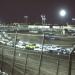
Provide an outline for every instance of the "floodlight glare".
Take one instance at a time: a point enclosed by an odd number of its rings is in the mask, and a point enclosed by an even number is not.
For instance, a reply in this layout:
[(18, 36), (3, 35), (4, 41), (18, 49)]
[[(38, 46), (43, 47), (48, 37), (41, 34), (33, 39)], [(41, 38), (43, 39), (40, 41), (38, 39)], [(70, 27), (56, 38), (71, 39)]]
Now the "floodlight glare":
[(65, 10), (61, 10), (59, 14), (60, 14), (60, 16), (64, 17), (66, 15), (66, 11)]

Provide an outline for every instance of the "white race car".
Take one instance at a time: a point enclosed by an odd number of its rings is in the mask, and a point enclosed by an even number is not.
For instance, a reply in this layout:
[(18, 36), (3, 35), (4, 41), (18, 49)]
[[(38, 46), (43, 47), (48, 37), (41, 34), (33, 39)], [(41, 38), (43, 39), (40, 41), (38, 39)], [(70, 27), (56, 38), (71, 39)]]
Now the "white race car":
[(48, 46), (47, 49), (48, 51), (53, 52), (59, 52), (61, 49), (61, 47), (56, 45), (51, 45), (53, 46)]

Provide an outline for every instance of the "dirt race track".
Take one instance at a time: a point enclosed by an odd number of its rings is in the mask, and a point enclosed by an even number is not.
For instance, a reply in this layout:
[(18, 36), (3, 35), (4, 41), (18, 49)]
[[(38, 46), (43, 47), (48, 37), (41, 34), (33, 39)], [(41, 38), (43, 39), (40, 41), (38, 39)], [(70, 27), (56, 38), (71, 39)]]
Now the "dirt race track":
[[(12, 71), (13, 73), (13, 75), (57, 75), (55, 74), (60, 75), (68, 75), (69, 63), (69, 58), (68, 56), (64, 56), (60, 55), (59, 57), (56, 55), (45, 53), (42, 55), (41, 65), (40, 62), (41, 53), (37, 52), (29, 51), (18, 49), (16, 49), (16, 53), (14, 65), (14, 69), (13, 66), (13, 60), (14, 54), (13, 56), (14, 52), (14, 48), (13, 48), (6, 46), (2, 49), (0, 46), (0, 68), (2, 64), (2, 70), (6, 72), (10, 75), (12, 75)], [(72, 67), (72, 75), (75, 75), (75, 56), (73, 56)], [(59, 63), (59, 68), (57, 71), (58, 65), (58, 61)], [(2, 51), (3, 49), (3, 53), (2, 55)], [(19, 53), (21, 54), (19, 57)], [(3, 60), (3, 64), (2, 62)]]

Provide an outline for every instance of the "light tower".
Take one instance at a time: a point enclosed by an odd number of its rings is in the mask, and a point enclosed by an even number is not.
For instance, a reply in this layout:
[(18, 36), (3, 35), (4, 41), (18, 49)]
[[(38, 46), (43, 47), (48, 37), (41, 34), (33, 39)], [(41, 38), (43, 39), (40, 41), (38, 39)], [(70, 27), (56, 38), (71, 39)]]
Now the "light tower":
[(42, 14), (41, 13), (42, 25), (45, 25), (46, 23), (46, 16)]
[[(66, 14), (66, 10), (63, 9), (59, 11), (59, 15), (60, 15), (62, 19), (66, 16), (67, 12)], [(65, 32), (63, 26), (60, 26), (61, 30), (62, 28), (61, 34), (65, 35)]]
[(28, 16), (24, 16), (25, 20), (25, 24), (28, 24)]

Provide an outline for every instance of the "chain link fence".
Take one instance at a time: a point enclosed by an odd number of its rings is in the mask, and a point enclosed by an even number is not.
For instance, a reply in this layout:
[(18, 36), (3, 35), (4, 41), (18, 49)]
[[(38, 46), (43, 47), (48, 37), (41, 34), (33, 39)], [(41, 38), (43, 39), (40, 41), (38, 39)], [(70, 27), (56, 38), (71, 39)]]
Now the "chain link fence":
[[(75, 73), (75, 54), (73, 53), (72, 53), (68, 55), (59, 54), (55, 54), (47, 52), (43, 52), (43, 48), (41, 52), (32, 50), (28, 50), (24, 48), (25, 49), (19, 48), (16, 47), (17, 41), (17, 40), (21, 38), (21, 39), (25, 39), (25, 41), (27, 40), (28, 42), (28, 40), (32, 42), (34, 41), (34, 43), (36, 42), (40, 42), (40, 44), (44, 45), (45, 41), (44, 39), (44, 35), (40, 37), (36, 36), (37, 37), (39, 38), (34, 38), (31, 35), (31, 34), (21, 37), (23, 35), (19, 35), (17, 32), (17, 30), (14, 35), (13, 33), (13, 37), (14, 45), (13, 47), (5, 45), (0, 45), (0, 68), (3, 73), (3, 71), (7, 73), (9, 74), (7, 75), (74, 75)], [(33, 38), (29, 38), (31, 37)], [(54, 43), (53, 41), (52, 43)]]

